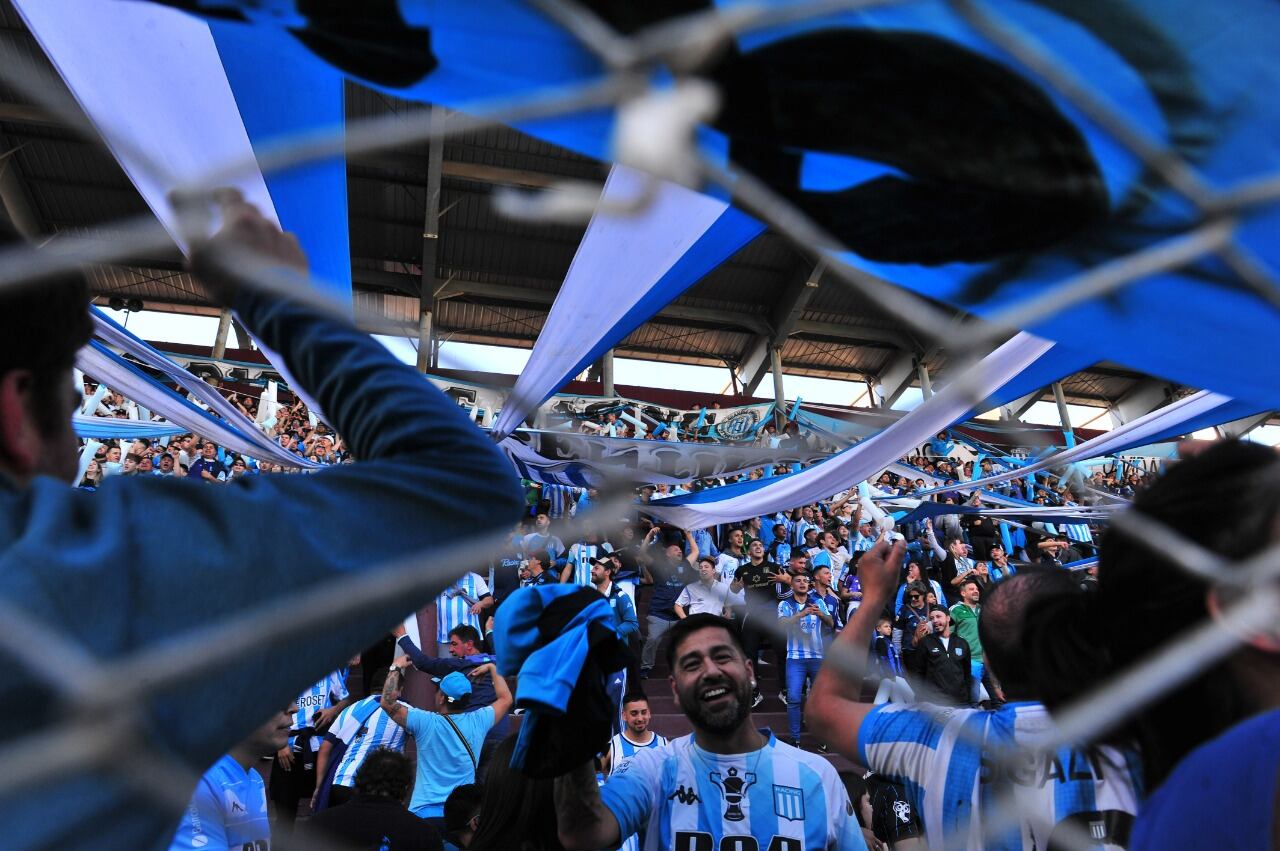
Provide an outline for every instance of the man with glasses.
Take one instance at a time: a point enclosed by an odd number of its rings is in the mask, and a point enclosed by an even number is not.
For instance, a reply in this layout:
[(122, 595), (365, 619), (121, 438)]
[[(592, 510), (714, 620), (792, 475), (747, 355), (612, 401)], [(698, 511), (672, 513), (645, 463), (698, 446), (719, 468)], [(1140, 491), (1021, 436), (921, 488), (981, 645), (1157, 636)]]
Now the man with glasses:
[(928, 610), (926, 600), (927, 588), (921, 583), (913, 583), (907, 587), (902, 608), (899, 612), (893, 628), (893, 643), (907, 668), (911, 669), (917, 643), (916, 634), (919, 626), (923, 623), (928, 623)]

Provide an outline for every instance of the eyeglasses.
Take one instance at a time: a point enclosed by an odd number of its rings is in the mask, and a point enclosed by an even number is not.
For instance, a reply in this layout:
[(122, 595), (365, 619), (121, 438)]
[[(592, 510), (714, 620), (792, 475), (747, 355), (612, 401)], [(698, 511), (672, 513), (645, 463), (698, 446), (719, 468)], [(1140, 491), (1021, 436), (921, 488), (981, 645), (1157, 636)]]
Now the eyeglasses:
[(906, 596), (908, 600), (917, 600), (921, 599), (920, 594), (910, 594)]

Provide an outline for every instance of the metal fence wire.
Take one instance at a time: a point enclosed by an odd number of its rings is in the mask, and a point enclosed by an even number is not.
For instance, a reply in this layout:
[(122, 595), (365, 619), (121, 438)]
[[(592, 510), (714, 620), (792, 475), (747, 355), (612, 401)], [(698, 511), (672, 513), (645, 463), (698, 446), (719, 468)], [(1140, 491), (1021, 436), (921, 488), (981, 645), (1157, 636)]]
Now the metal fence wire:
[[(213, 163), (197, 181), (167, 181), (181, 188), (180, 222), (193, 237), (206, 237), (217, 188), (252, 169), (268, 173), (337, 155), (375, 152), (437, 140), (489, 126), (512, 124), (607, 106), (633, 111), (663, 99), (652, 124), (620, 123), (632, 134), (669, 134), (683, 174), (648, 161), (659, 177), (690, 177), (731, 192), (736, 202), (809, 255), (823, 256), (834, 277), (909, 325), (914, 332), (962, 356), (984, 352), (1012, 331), (1035, 324), (1083, 301), (1118, 291), (1140, 278), (1215, 256), (1270, 305), (1280, 304), (1280, 283), (1235, 240), (1240, 216), (1280, 197), (1280, 173), (1266, 174), (1228, 191), (1216, 191), (1176, 151), (1151, 136), (1110, 105), (1046, 46), (989, 7), (969, 0), (952, 0), (949, 5), (967, 24), (1109, 134), (1201, 215), (1198, 223), (1172, 238), (1082, 272), (985, 320), (965, 319), (958, 328), (950, 315), (917, 295), (840, 262), (844, 247), (809, 217), (739, 165), (714, 163), (694, 145), (691, 130), (702, 118), (698, 98), (679, 99), (680, 86), (711, 84), (696, 78), (699, 66), (730, 38), (757, 30), (908, 0), (817, 0), (782, 6), (742, 6), (690, 15), (623, 36), (573, 0), (528, 0), (600, 58), (608, 71), (597, 81), (449, 111), (448, 121), (432, 121), (432, 111), (374, 117), (277, 141), (248, 161)], [(506, 545), (506, 534), (494, 534), (451, 549), (429, 551), (255, 607), (117, 661), (105, 662), (60, 634), (56, 624), (42, 622), (0, 600), (0, 651), (62, 698), (63, 722), (0, 749), (0, 796), (87, 769), (106, 770), (169, 810), (182, 809), (197, 778), (194, 772), (154, 746), (143, 727), (142, 708), (149, 698), (176, 690), (206, 672), (229, 668), (246, 649), (305, 633), (337, 618), (350, 618), (401, 599), (429, 600), (460, 575), (458, 565), (488, 561)], [(1249, 632), (1272, 629), (1280, 619), (1280, 545), (1235, 566), (1140, 513), (1115, 512), (1113, 529), (1134, 536), (1177, 567), (1206, 581), (1242, 591), (1221, 618), (1191, 631), (1055, 714), (1056, 734), (1040, 751), (1091, 740), (1236, 650)], [(52, 248), (19, 247), (0, 252), (0, 289), (94, 263), (109, 263), (171, 247), (171, 236), (149, 215), (110, 224), (111, 239), (61, 237)], [(71, 126), (92, 133), (58, 79), (23, 62), (0, 63), (0, 79)], [(247, 285), (309, 301), (336, 314), (344, 310), (295, 277), (276, 274), (250, 256), (221, 258)], [(569, 521), (569, 534), (598, 518), (616, 518), (631, 503), (627, 483), (615, 483), (591, 517)], [(984, 828), (993, 836), (1021, 817), (1015, 801), (1005, 800), (983, 816)], [(503, 205), (517, 215), (537, 215), (546, 210), (537, 197)], [(676, 93), (649, 84), (660, 67), (679, 73)], [(848, 654), (835, 644), (825, 664), (850, 670)], [(938, 847), (964, 846), (964, 837), (929, 837)], [(621, 137), (616, 148), (621, 153), (640, 148)], [(1070, 845), (1093, 848), (1088, 836), (1078, 836)], [(992, 754), (993, 759), (1026, 759), (1024, 754)], [(138, 688), (113, 688), (119, 682), (146, 683)], [(164, 175), (162, 165), (149, 161), (150, 173)], [(78, 674), (64, 676), (68, 661)]]

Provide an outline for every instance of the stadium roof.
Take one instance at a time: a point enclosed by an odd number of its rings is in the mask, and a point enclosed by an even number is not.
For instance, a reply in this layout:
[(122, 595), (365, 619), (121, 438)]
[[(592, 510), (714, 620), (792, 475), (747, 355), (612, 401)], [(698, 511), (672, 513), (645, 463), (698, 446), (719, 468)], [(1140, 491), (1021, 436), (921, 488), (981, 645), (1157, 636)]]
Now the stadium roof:
[[(608, 166), (504, 127), (463, 134), (444, 143), (441, 157), (438, 239), (424, 239), (429, 162), (427, 145), (350, 160), (347, 167), (350, 239), (356, 302), (385, 316), (384, 330), (416, 335), (424, 279), (434, 295), (434, 327), (438, 340), (530, 347), (536, 338), (585, 230), (585, 225), (537, 224), (504, 218), (489, 203), (495, 186), (542, 188), (564, 179), (603, 181)], [(936, 380), (944, 377), (949, 364), (946, 349), (925, 347), (898, 321), (829, 276), (814, 277), (815, 258), (800, 253), (783, 238), (767, 230), (617, 346), (617, 355), (731, 368), (747, 391), (754, 393), (768, 370), (768, 346), (780, 339), (785, 374), (879, 381), (893, 399), (919, 381), (918, 363)], [(62, 233), (110, 235), (112, 222), (147, 212), (143, 200), (103, 145), (62, 124), (0, 81), (0, 199), (5, 213), (24, 231), (55, 239)], [(114, 296), (141, 300), (147, 309), (209, 314), (216, 312), (198, 282), (184, 272), (177, 248), (92, 272), (92, 290), (102, 303)], [(1116, 366), (1102, 364), (1062, 381), (1067, 402), (1114, 407), (1128, 420), (1184, 391)], [(0, 55), (5, 63), (25, 63), (56, 79), (44, 55), (7, 0), (0, 0)], [(393, 113), (408, 114), (426, 108), (349, 83), (345, 94), (348, 120)], [(424, 251), (434, 254), (434, 268), (423, 278)], [(1034, 398), (1013, 406), (1025, 410)]]

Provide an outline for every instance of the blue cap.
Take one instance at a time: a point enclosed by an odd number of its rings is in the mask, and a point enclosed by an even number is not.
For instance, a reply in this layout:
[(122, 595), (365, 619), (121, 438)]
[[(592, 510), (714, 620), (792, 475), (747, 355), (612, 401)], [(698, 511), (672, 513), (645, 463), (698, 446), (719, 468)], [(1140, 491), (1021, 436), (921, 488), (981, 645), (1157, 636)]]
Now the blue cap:
[(468, 677), (460, 671), (454, 671), (442, 678), (431, 678), (437, 685), (451, 703), (464, 696), (470, 695), (472, 691), (471, 683)]

